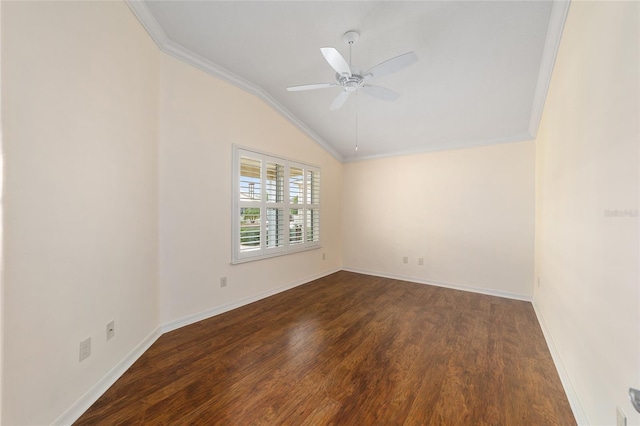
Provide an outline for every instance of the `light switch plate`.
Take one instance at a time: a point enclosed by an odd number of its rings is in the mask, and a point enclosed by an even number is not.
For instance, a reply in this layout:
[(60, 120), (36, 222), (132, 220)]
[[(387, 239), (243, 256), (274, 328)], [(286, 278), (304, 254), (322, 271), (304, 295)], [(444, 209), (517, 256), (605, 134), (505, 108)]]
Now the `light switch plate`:
[(87, 358), (91, 355), (91, 338), (89, 337), (84, 340), (80, 342), (79, 355), (79, 361), (82, 361)]
[(115, 336), (115, 325), (114, 320), (111, 320), (106, 326), (106, 340), (109, 340)]

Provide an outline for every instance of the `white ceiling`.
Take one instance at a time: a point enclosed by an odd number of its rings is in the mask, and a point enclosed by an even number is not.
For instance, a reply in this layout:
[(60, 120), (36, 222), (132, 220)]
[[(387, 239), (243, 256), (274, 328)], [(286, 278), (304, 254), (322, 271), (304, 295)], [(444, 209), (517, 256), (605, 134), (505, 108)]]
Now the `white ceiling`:
[[(390, 1), (386, 2), (280, 1), (130, 1), (129, 5), (162, 50), (199, 67), (261, 97), (339, 159), (344, 161), (523, 140), (535, 135), (568, 6), (567, 2), (529, 1), (520, 2), (500, 1)], [(286, 92), (286, 86), (335, 81), (335, 73), (320, 53), (320, 47), (336, 47), (348, 61), (349, 50), (342, 40), (343, 32), (357, 29), (361, 39), (353, 46), (353, 65), (365, 70), (387, 59), (411, 51), (417, 52), (419, 62), (395, 74), (380, 78), (375, 84), (391, 88), (402, 95), (398, 101), (390, 102), (372, 98), (361, 92), (358, 96), (358, 149), (355, 153), (356, 98), (352, 96), (340, 110), (330, 111), (329, 106), (341, 89), (337, 87), (305, 92)]]

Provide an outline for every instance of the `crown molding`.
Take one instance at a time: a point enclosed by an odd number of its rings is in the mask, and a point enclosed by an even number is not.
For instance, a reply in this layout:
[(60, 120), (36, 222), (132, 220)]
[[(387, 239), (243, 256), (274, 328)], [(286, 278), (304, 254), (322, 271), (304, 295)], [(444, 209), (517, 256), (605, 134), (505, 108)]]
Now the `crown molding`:
[(157, 21), (146, 6), (141, 0), (125, 0), (125, 3), (130, 9), (157, 45), (162, 48), (169, 40)]
[(162, 52), (191, 65), (205, 72), (231, 84), (261, 99), (268, 105), (339, 161), (345, 161), (342, 156), (316, 133), (263, 89), (247, 80), (187, 49), (170, 40), (144, 2), (140, 0), (125, 0), (125, 2)]
[[(226, 69), (170, 40), (146, 5), (143, 0), (125, 0), (125, 2), (162, 52), (191, 65), (203, 71), (235, 86), (257, 97), (263, 101), (340, 162), (349, 162), (402, 155), (409, 155), (422, 152), (437, 151), (442, 149), (421, 148), (417, 150), (385, 155), (377, 155), (361, 157), (357, 156), (343, 156), (309, 127), (262, 88)], [(554, 0), (552, 6), (539, 72), (533, 99), (528, 129), (528, 137), (515, 137), (497, 141), (484, 141), (473, 146), (482, 145), (488, 143), (497, 143), (512, 142), (536, 138), (552, 76), (553, 69), (560, 44), (571, 0)], [(461, 147), (447, 147), (446, 149), (456, 149)]]
[(529, 125), (529, 132), (532, 138), (536, 138), (544, 107), (551, 80), (553, 70), (560, 44), (571, 0), (554, 0), (552, 6), (548, 27), (535, 91)]
[(343, 163), (349, 163), (369, 160), (373, 160), (398, 157), (425, 154), (435, 152), (469, 149), (488, 147), (505, 144), (525, 142), (534, 140), (528, 133), (508, 138), (486, 139), (473, 142), (453, 142), (449, 143), (445, 146), (441, 145), (435, 146), (423, 146), (416, 149), (392, 152), (392, 153), (367, 155), (365, 156), (345, 156)]

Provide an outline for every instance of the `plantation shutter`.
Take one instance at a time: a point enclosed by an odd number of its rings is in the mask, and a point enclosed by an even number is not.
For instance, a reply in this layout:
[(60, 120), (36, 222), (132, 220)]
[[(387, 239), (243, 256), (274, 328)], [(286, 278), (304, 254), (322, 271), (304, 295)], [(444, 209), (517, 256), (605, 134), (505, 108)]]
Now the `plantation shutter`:
[(262, 198), (262, 179), (263, 163), (260, 158), (249, 153), (243, 152), (240, 159), (239, 195), (239, 209), (240, 223), (239, 232), (236, 234), (239, 238), (239, 252), (243, 255), (250, 255), (252, 252), (257, 253), (261, 250), (261, 234), (260, 225), (263, 212), (261, 200)]
[(285, 247), (285, 228), (286, 224), (285, 219), (285, 167), (284, 161), (276, 158), (266, 157), (265, 184), (265, 189), (266, 219), (264, 224), (265, 230), (265, 244), (266, 250), (271, 252), (280, 251)]
[(307, 242), (319, 242), (320, 238), (320, 175), (319, 170), (310, 168), (308, 168), (306, 172), (306, 230)]
[(319, 247), (320, 241), (320, 170), (315, 167), (240, 148), (234, 146), (234, 152), (233, 239), (232, 263), (235, 263)]

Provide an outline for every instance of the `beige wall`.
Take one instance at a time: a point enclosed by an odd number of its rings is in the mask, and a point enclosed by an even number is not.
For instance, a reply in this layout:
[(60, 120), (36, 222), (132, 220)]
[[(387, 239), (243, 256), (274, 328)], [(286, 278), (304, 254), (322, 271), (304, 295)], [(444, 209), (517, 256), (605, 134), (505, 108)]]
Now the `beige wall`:
[[(161, 323), (167, 324), (201, 312), (209, 312), (258, 294), (273, 292), (279, 288), (339, 269), (341, 265), (341, 197), (342, 165), (325, 151), (285, 120), (258, 98), (164, 54), (161, 61), (160, 109), (160, 303)], [(322, 249), (241, 264), (231, 265), (231, 228), (232, 148), (234, 144), (321, 166), (321, 231)], [(228, 277), (228, 286), (222, 289), (219, 283), (222, 276)], [(326, 253), (326, 260), (322, 261), (322, 253)]]
[[(344, 169), (343, 242), (344, 268), (363, 272), (396, 277), (488, 293), (528, 299), (532, 293), (533, 269), (534, 203), (534, 145), (532, 141), (486, 147), (390, 158), (346, 164)], [(423, 267), (417, 264), (418, 257), (425, 258)], [(403, 256), (409, 256), (409, 264), (403, 264)]]
[[(83, 400), (83, 395), (110, 376), (123, 360), (161, 324), (174, 326), (203, 312), (208, 315), (222, 309), (341, 268), (341, 195), (342, 165), (257, 98), (194, 68), (160, 53), (124, 3), (98, 2), (2, 3), (2, 91), (4, 154), (7, 160), (5, 220), (5, 298), (3, 306), (3, 424), (49, 424)], [(231, 266), (231, 147), (235, 143), (322, 167), (322, 249)], [(78, 363), (79, 341), (92, 336), (92, 356)], [(116, 339), (105, 342), (105, 323), (116, 320)], [(220, 289), (219, 277), (228, 276), (228, 288)]]
[(537, 154), (536, 269), (540, 285), (535, 288), (534, 302), (579, 421), (595, 425), (616, 424), (616, 406), (620, 406), (629, 418), (629, 424), (640, 425), (640, 418), (628, 401), (627, 391), (630, 386), (640, 388), (640, 352), (639, 229), (637, 216), (606, 217), (606, 210), (639, 210), (639, 104), (640, 4), (636, 2), (573, 2), (570, 8), (536, 144)]
[[(4, 305), (3, 414), (2, 425), (50, 424), (84, 394), (157, 326), (157, 158), (158, 50), (123, 2), (2, 2), (2, 105), (4, 152), (6, 164)], [(92, 336), (92, 356), (79, 364), (79, 341)], [(104, 325), (112, 319), (116, 321), (116, 338), (106, 342)]]

